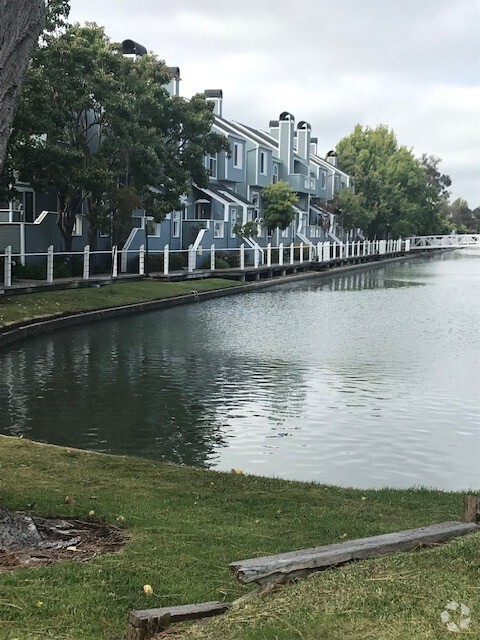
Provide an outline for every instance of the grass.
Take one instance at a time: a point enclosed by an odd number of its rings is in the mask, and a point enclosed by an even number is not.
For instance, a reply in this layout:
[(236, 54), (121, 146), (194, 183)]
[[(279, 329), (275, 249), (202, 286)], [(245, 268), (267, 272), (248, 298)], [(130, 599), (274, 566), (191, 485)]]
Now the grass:
[[(210, 600), (233, 600), (250, 589), (237, 583), (226, 566), (233, 560), (377, 534), (458, 518), (463, 508), (461, 495), (420, 489), (365, 491), (210, 471), (125, 457), (116, 457), (33, 443), (22, 439), (0, 436), (0, 501), (5, 507), (23, 509), (35, 502), (34, 513), (86, 516), (92, 508), (104, 521), (113, 522), (122, 515), (131, 540), (121, 552), (98, 557), (87, 563), (66, 562), (41, 568), (0, 573), (0, 637), (4, 640), (79, 640), (110, 640), (124, 636), (126, 615), (130, 610)], [(291, 586), (258, 603), (253, 603), (213, 622), (183, 629), (178, 638), (317, 640), (321, 638), (441, 638), (438, 608), (456, 598), (478, 608), (480, 576), (478, 535), (437, 549), (350, 565)], [(148, 596), (143, 593), (143, 584), (152, 584), (155, 595)], [(72, 495), (77, 502), (71, 507), (65, 504), (65, 495)]]
[(60, 315), (64, 313), (87, 311), (119, 306), (171, 297), (189, 293), (193, 290), (200, 292), (231, 287), (237, 285), (235, 281), (215, 278), (202, 280), (177, 282), (142, 281), (117, 283), (100, 287), (51, 291), (2, 297), (0, 301), (0, 327), (29, 320)]
[[(233, 610), (222, 617), (181, 630), (174, 637), (178, 640), (343, 640), (347, 638), (385, 640), (426, 640), (445, 639), (452, 636), (440, 616), (451, 601), (465, 604), (470, 610), (470, 628), (462, 634), (469, 638), (480, 638), (480, 569), (478, 560), (480, 552), (480, 535), (458, 539), (438, 548), (391, 556), (348, 565), (338, 569), (317, 574), (285, 588), (270, 596)], [(462, 618), (459, 611), (450, 614), (457, 626)]]

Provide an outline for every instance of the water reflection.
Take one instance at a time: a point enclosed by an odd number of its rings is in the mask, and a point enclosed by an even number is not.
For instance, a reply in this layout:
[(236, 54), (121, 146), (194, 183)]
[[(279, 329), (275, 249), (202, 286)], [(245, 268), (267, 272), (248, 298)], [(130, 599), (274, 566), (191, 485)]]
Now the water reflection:
[(455, 253), (290, 284), (255, 293), (62, 331), (4, 350), (0, 358), (0, 431), (50, 442), (117, 453), (129, 453), (183, 463), (229, 469), (237, 466), (249, 472), (363, 487), (428, 485), (449, 489), (465, 489), (480, 486), (477, 462), (480, 451), (480, 338), (477, 330), (480, 307), (480, 254)]

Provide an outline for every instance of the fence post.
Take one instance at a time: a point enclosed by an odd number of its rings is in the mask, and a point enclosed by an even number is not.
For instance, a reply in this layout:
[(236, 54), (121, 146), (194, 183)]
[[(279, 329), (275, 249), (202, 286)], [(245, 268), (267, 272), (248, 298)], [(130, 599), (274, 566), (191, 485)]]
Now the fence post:
[(83, 266), (83, 279), (88, 280), (90, 271), (89, 265), (90, 261), (90, 247), (91, 246), (87, 245), (84, 247)]
[(128, 250), (124, 248), (121, 252), (121, 272), (123, 273), (127, 273), (128, 269)]
[(210, 250), (210, 267), (213, 272), (215, 269), (215, 246), (216, 245), (212, 244)]
[(142, 244), (139, 249), (139, 275), (144, 275), (145, 273), (145, 248), (144, 244)]
[(303, 261), (303, 242), (301, 242), (300, 245), (300, 249), (299, 260), (302, 265)]
[(245, 246), (243, 242), (240, 246), (240, 269), (243, 270), (245, 269)]
[(293, 241), (290, 245), (290, 264), (293, 265), (294, 263), (294, 245)]
[(117, 255), (118, 251), (117, 249), (117, 245), (112, 246), (112, 269), (111, 271), (112, 275), (112, 279), (116, 278), (118, 274), (118, 266)]
[(284, 261), (284, 257), (283, 253), (284, 249), (284, 244), (282, 243), (280, 243), (278, 250), (278, 263), (281, 267), (283, 265)]
[(313, 261), (313, 254), (314, 246), (311, 242), (311, 244), (309, 244), (308, 253), (308, 261), (311, 262)]
[(164, 245), (164, 262), (163, 271), (164, 275), (168, 275), (169, 273), (169, 244)]
[(271, 249), (271, 243), (268, 243), (267, 248), (267, 266), (270, 267), (271, 265), (271, 258), (272, 254)]
[(190, 244), (188, 248), (188, 271), (189, 273), (193, 272), (195, 268), (196, 254), (192, 244)]
[(259, 266), (259, 253), (257, 249), (255, 247), (254, 250), (254, 268), (258, 268)]
[(317, 261), (319, 262), (323, 261), (323, 257), (322, 250), (323, 246), (321, 242), (319, 241), (317, 244)]
[(49, 283), (53, 283), (54, 276), (53, 275), (53, 245), (48, 246), (47, 255), (47, 282)]
[(12, 247), (8, 245), (5, 249), (4, 262), (4, 287), (11, 287), (12, 265)]

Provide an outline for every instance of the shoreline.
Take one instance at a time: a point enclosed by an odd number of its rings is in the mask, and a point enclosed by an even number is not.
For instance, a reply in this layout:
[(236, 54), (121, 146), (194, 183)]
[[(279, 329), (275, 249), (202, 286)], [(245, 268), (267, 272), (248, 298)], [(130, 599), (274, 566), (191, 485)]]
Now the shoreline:
[[(32, 319), (0, 327), (0, 348), (34, 336), (48, 333), (57, 329), (75, 326), (91, 322), (138, 313), (164, 309), (187, 304), (191, 304), (230, 295), (237, 295), (302, 280), (317, 278), (321, 279), (354, 271), (367, 269), (424, 257), (427, 252), (421, 252), (354, 264), (349, 264), (322, 270), (306, 271), (295, 274), (283, 276), (273, 276), (266, 279), (200, 292), (192, 288), (191, 293), (147, 301), (109, 307), (94, 310), (67, 312), (39, 319)], [(194, 287), (196, 281), (191, 281)]]

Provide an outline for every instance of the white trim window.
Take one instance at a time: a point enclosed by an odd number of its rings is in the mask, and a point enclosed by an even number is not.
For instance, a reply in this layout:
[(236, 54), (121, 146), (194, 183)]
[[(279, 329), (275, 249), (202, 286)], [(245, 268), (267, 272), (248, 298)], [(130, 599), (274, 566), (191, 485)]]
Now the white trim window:
[(208, 170), (211, 178), (216, 179), (217, 179), (217, 154), (213, 154), (215, 155), (211, 155), (207, 156), (208, 160)]
[(279, 175), (279, 169), (278, 164), (274, 164), (273, 167), (272, 179), (272, 183), (275, 184), (277, 183), (279, 178), (278, 173)]
[(243, 146), (239, 143), (234, 141), (233, 146), (233, 167), (237, 169), (242, 169), (243, 167)]
[(231, 229), (230, 236), (232, 239), (235, 238), (236, 234), (233, 230), (237, 222), (238, 218), (238, 212), (236, 207), (231, 207), (230, 209), (230, 213)]
[(75, 236), (82, 236), (83, 234), (83, 215), (78, 213), (75, 217), (75, 221), (73, 230), (72, 235)]
[(321, 187), (322, 189), (326, 189), (327, 182), (326, 179), (326, 173), (327, 172), (323, 171), (321, 173)]
[(220, 221), (216, 220), (214, 223), (213, 232), (214, 238), (224, 238), (224, 221)]
[(263, 175), (267, 175), (267, 153), (263, 151), (260, 151), (259, 160), (259, 166), (260, 174)]
[(181, 212), (179, 211), (174, 211), (172, 214), (172, 237), (177, 238), (180, 236), (180, 228)]
[(281, 231), (281, 234), (282, 238), (288, 238), (289, 236), (290, 225), (285, 228), (285, 229)]

